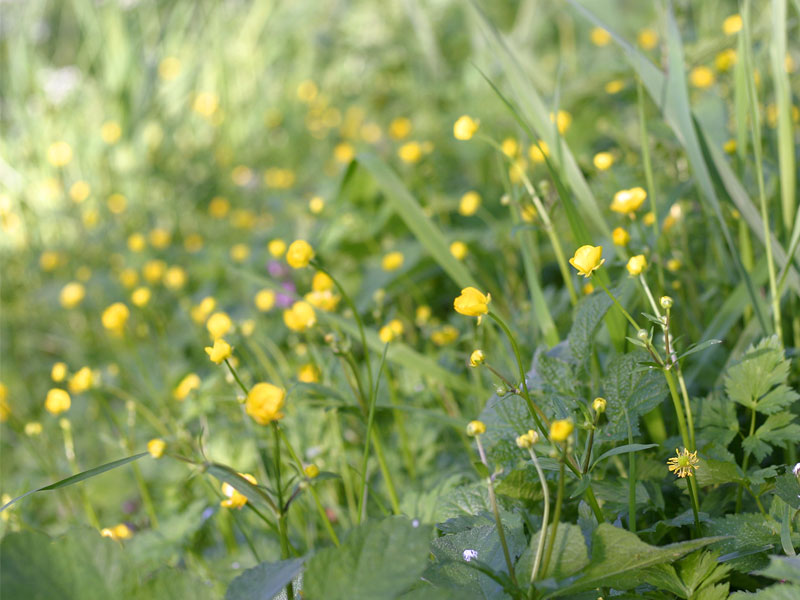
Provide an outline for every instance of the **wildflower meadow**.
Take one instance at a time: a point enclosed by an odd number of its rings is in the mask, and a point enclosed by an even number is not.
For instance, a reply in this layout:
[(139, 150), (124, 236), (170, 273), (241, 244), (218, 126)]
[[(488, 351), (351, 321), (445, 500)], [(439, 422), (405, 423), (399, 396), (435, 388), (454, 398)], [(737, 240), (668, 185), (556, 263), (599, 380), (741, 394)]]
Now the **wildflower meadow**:
[(796, 0), (294, 0), (6, 0), (0, 8), (0, 599), (523, 600), (575, 599), (796, 600), (800, 597), (800, 288), (800, 2)]

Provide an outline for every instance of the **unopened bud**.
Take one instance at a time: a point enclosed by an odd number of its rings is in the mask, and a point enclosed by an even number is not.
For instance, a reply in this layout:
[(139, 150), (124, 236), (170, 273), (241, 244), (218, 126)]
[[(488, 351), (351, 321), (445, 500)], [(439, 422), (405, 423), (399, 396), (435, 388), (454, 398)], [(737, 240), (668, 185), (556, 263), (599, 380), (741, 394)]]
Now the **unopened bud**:
[(595, 412), (599, 414), (605, 412), (607, 404), (607, 402), (603, 397), (595, 398), (592, 404), (592, 407)]
[(660, 299), (660, 304), (662, 308), (666, 309), (670, 309), (673, 305), (673, 299), (669, 296), (662, 296)]
[(483, 422), (476, 420), (469, 422), (466, 428), (466, 432), (468, 436), (473, 437), (483, 434), (486, 430), (486, 426)]
[(639, 329), (637, 333), (637, 338), (640, 340), (644, 342), (649, 340), (649, 336), (648, 332), (644, 329)]
[(470, 366), (475, 367), (479, 366), (485, 362), (485, 356), (482, 350), (476, 348), (471, 354), (469, 360)]

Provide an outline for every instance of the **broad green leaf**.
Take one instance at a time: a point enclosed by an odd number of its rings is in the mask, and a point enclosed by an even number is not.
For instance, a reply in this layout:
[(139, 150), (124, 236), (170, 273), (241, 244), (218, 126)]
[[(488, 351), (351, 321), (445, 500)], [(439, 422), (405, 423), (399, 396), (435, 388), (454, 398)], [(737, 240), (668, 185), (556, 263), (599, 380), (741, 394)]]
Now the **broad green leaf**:
[(792, 557), (771, 555), (769, 558), (769, 565), (765, 568), (757, 572), (757, 574), (777, 580), (800, 584), (800, 557), (796, 556)]
[(757, 428), (753, 434), (748, 436), (742, 443), (742, 447), (760, 462), (770, 454), (774, 446), (781, 446), (787, 443), (795, 443), (800, 442), (800, 425), (795, 422), (796, 416), (789, 412), (782, 412), (769, 415), (762, 425)]
[(753, 592), (737, 592), (729, 596), (729, 600), (796, 600), (800, 595), (800, 584), (778, 584)]
[(718, 542), (714, 545), (714, 549), (725, 555), (736, 553), (735, 557), (729, 561), (733, 569), (741, 571), (748, 571), (766, 566), (766, 552), (780, 542), (777, 524), (771, 525), (769, 520), (759, 513), (739, 513), (711, 519), (706, 526), (706, 532), (711, 535), (724, 536), (729, 538)]
[(659, 564), (672, 563), (684, 555), (718, 541), (720, 538), (704, 538), (658, 547), (647, 544), (632, 533), (604, 522), (598, 526), (592, 537), (592, 551), (589, 565), (574, 582), (546, 595), (545, 598), (566, 596), (598, 587), (613, 587), (621, 590), (634, 588), (644, 581), (643, 569)]
[(211, 586), (207, 580), (203, 581), (197, 576), (190, 572), (170, 567), (165, 567), (154, 574), (143, 579), (141, 583), (136, 585), (134, 590), (130, 590), (124, 597), (130, 600), (183, 600), (187, 599), (196, 600), (215, 600), (220, 597), (218, 591)]
[(729, 483), (737, 483), (744, 482), (745, 479), (738, 465), (734, 462), (701, 457), (699, 461), (696, 476), (697, 483), (702, 487), (712, 485), (719, 485)]
[(585, 369), (591, 353), (592, 344), (596, 331), (612, 304), (611, 300), (606, 294), (597, 293), (582, 299), (578, 304), (574, 313), (573, 324), (568, 335), (567, 340), (572, 360), (579, 369)]
[(542, 498), (543, 494), (540, 481), (535, 468), (532, 464), (527, 464), (522, 468), (516, 469), (512, 471), (501, 480), (496, 486), (496, 490), (497, 494), (507, 496), (511, 498), (523, 500), (537, 500)]
[(271, 600), (277, 595), (291, 582), (298, 576), (302, 569), (305, 558), (298, 558), (279, 561), (274, 563), (264, 562), (252, 568), (246, 570), (234, 579), (229, 585), (226, 591), (225, 600)]
[[(554, 547), (550, 563), (546, 572), (541, 572), (536, 575), (538, 579), (554, 578), (558, 580), (563, 580), (586, 567), (589, 562), (588, 552), (582, 531), (577, 525), (569, 523), (559, 523)], [(541, 533), (540, 529), (531, 539), (530, 543), (520, 558), (515, 568), (518, 581), (529, 581)], [(550, 537), (548, 533), (547, 544)]]
[(54, 483), (32, 490), (13, 499), (8, 502), (0, 508), (1, 512), (19, 500), (34, 493), (42, 491), (49, 491), (63, 488), (78, 483), (134, 461), (147, 455), (149, 452), (144, 452), (93, 468), (74, 475)]
[(626, 445), (619, 446), (605, 452), (594, 460), (591, 465), (590, 470), (594, 468), (600, 462), (615, 455), (637, 452), (643, 450), (655, 447), (658, 447), (658, 444), (624, 444)]
[(777, 477), (775, 484), (775, 493), (785, 502), (794, 509), (800, 509), (800, 483), (795, 475), (790, 471)]
[(427, 564), (431, 532), (428, 527), (414, 524), (403, 517), (391, 517), (381, 521), (369, 521), (353, 529), (340, 547), (324, 549), (318, 552), (307, 562), (304, 577), (303, 590), (306, 600), (372, 600), (393, 599), (411, 588), (419, 579)]
[[(736, 405), (720, 393), (714, 393), (697, 403), (697, 410), (695, 414), (695, 420), (697, 432), (697, 439), (705, 443), (714, 442), (722, 447), (727, 447), (739, 432), (739, 424), (736, 414)], [(698, 443), (699, 448), (705, 444)]]

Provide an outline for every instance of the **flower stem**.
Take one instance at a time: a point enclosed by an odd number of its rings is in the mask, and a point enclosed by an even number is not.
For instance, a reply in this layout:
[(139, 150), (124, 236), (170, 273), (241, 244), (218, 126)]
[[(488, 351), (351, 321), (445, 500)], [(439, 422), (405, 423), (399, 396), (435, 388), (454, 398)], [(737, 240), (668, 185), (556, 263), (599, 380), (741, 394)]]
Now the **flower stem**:
[[(489, 497), (496, 523), (497, 530), (503, 551), (505, 560), (512, 583), (517, 586), (516, 576), (508, 548), (494, 490), (491, 475), (487, 475), (487, 479), (488, 491)], [(475, 437), (481, 460), (488, 472), (489, 468), (487, 458), (480, 440), (480, 436)]]
[[(281, 559), (288, 559), (290, 555), (287, 524), (286, 519), (287, 515), (285, 511), (286, 507), (284, 506), (282, 485), (281, 481), (280, 454), (280, 442), (279, 427), (277, 422), (273, 421), (271, 425), (273, 430), (276, 489), (278, 500), (278, 524), (281, 552)], [(293, 600), (294, 596), (292, 582), (286, 584), (287, 600)]]
[[(561, 455), (559, 469), (559, 478), (557, 495), (552, 527), (550, 533), (550, 537), (541, 573), (546, 574), (549, 566), (555, 544), (556, 537), (559, 523), (564, 492), (565, 478), (565, 469), (564, 454)], [(567, 451), (564, 448), (564, 453)]]
[(656, 316), (660, 319), (661, 315), (660, 311), (649, 286), (644, 276), (644, 274), (640, 273), (639, 278), (645, 292), (650, 303), (651, 307), (654, 311)]
[(544, 551), (544, 547), (549, 519), (549, 510), (550, 506), (548, 485), (544, 474), (537, 457), (532, 447), (528, 449), (538, 474), (542, 488), (544, 497), (544, 505), (542, 527), (538, 541), (537, 550), (532, 568), (530, 582), (533, 583), (538, 573)]
[(602, 282), (599, 277), (597, 277), (592, 279), (594, 279), (611, 299), (626, 318), (637, 331), (641, 328), (639, 326), (633, 318), (617, 299), (609, 290), (605, 283)]
[(662, 369), (671, 395), (678, 422), (678, 425), (684, 446), (688, 449), (690, 446), (690, 439), (688, 433), (685, 415), (682, 407), (681, 400), (678, 395), (675, 379), (670, 371), (666, 369)]

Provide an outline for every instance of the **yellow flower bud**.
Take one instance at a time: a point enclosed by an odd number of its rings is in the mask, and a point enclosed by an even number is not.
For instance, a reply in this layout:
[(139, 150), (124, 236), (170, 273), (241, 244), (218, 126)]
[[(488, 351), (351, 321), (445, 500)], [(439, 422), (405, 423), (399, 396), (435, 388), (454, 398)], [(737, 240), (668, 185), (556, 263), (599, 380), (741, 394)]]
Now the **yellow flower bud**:
[[(221, 501), (220, 506), (227, 508), (232, 508), (241, 509), (248, 501), (246, 496), (237, 491), (234, 487), (227, 483), (222, 483), (222, 492), (226, 497), (226, 499)], [(257, 486), (257, 481), (253, 475), (245, 473), (240, 473), (238, 474), (252, 484)]]
[(486, 427), (484, 423), (478, 420), (474, 420), (467, 424), (466, 430), (467, 436), (474, 437), (482, 434), (486, 432)]
[(70, 409), (71, 403), (71, 399), (69, 395), (65, 390), (58, 388), (53, 388), (48, 391), (46, 398), (45, 407), (47, 411), (56, 416)]
[(68, 385), (70, 392), (74, 394), (79, 394), (91, 388), (93, 381), (93, 375), (91, 369), (85, 365), (75, 373), (69, 380)]
[(273, 421), (279, 420), (283, 418), (284, 414), (280, 411), (284, 404), (285, 396), (285, 390), (269, 383), (257, 383), (250, 391), (247, 397), (246, 404), (246, 411), (259, 425), (267, 425)]
[(464, 242), (460, 241), (453, 241), (450, 246), (449, 249), (453, 257), (454, 257), (458, 260), (463, 260), (467, 254), (468, 250), (467, 246)]
[(206, 324), (206, 327), (210, 335), (212, 340), (222, 337), (230, 331), (233, 325), (229, 316), (224, 312), (217, 312), (210, 316)]
[(128, 307), (124, 303), (118, 302), (107, 307), (103, 313), (101, 318), (103, 326), (110, 331), (118, 335), (121, 335), (123, 331), (130, 314)]
[(475, 349), (471, 354), (469, 360), (470, 366), (475, 367), (479, 366), (485, 362), (485, 356), (483, 351), (479, 349)]
[(671, 308), (673, 305), (673, 299), (669, 296), (662, 296), (660, 299), (660, 303), (661, 307), (667, 310)]
[(67, 309), (70, 309), (75, 307), (81, 303), (85, 296), (85, 288), (81, 283), (75, 282), (70, 282), (62, 288), (59, 299), (62, 306)]
[(731, 35), (736, 33), (740, 31), (743, 26), (743, 22), (742, 18), (740, 14), (736, 13), (725, 18), (722, 24), (723, 32), (727, 35)]
[(633, 187), (635, 188), (621, 190), (616, 193), (610, 206), (611, 210), (623, 214), (630, 214), (636, 211), (643, 203), (647, 196), (646, 191), (640, 187)]
[(398, 251), (394, 251), (387, 254), (382, 258), (381, 264), (383, 271), (393, 271), (398, 269), (402, 266), (404, 261), (404, 257), (403, 253)]
[(303, 471), (306, 477), (310, 479), (314, 479), (319, 475), (320, 471), (317, 465), (313, 464), (309, 464), (304, 467)]
[(255, 304), (258, 310), (262, 312), (267, 312), (274, 306), (276, 295), (274, 291), (269, 289), (263, 289), (258, 292), (255, 297)]
[(476, 191), (469, 191), (461, 197), (459, 205), (459, 213), (463, 216), (471, 216), (476, 213), (481, 204), (481, 197)]
[(526, 449), (531, 447), (538, 442), (539, 436), (537, 432), (533, 430), (529, 430), (526, 434), (522, 434), (516, 438), (516, 443), (518, 447)]
[(568, 262), (577, 270), (579, 275), (582, 275), (587, 278), (605, 262), (605, 259), (602, 259), (602, 246), (598, 246), (584, 245), (577, 249), (573, 257)]
[(614, 164), (614, 159), (613, 155), (609, 152), (598, 152), (593, 158), (593, 164), (598, 170), (603, 171), (608, 169)]
[(590, 35), (590, 39), (592, 43), (596, 46), (600, 47), (605, 46), (611, 41), (611, 36), (609, 32), (599, 27), (596, 27), (591, 30)]
[(284, 322), (288, 328), (294, 331), (302, 332), (316, 324), (316, 317), (312, 305), (304, 301), (298, 301), (293, 304), (291, 308), (284, 311), (283, 316)]
[(297, 269), (306, 267), (314, 256), (314, 252), (313, 249), (309, 243), (303, 240), (295, 240), (289, 247), (286, 254), (287, 263), (293, 268)]
[(164, 453), (166, 446), (166, 442), (160, 438), (156, 438), (150, 440), (147, 445), (147, 449), (150, 454), (153, 458), (158, 459), (162, 457)]
[(195, 389), (199, 389), (201, 382), (199, 376), (194, 373), (189, 373), (180, 381), (173, 391), (173, 397), (179, 401), (183, 401)]
[(55, 382), (60, 382), (64, 380), (67, 374), (68, 366), (63, 362), (58, 362), (53, 365), (51, 372), (51, 379)]
[(217, 364), (221, 364), (226, 359), (230, 357), (232, 353), (232, 347), (222, 338), (215, 339), (212, 347), (206, 347), (205, 350), (209, 356), (211, 361)]
[(637, 276), (646, 268), (647, 264), (645, 256), (640, 254), (630, 258), (626, 266), (628, 271), (631, 276)]
[(280, 258), (286, 251), (286, 243), (281, 239), (273, 239), (268, 244), (268, 250), (271, 256), (275, 258)]
[(574, 430), (574, 424), (569, 420), (556, 420), (551, 423), (550, 430), (550, 435), (551, 441), (558, 442), (562, 442), (566, 441)]
[(592, 404), (592, 408), (597, 414), (605, 412), (607, 406), (607, 402), (603, 397), (595, 398)]

